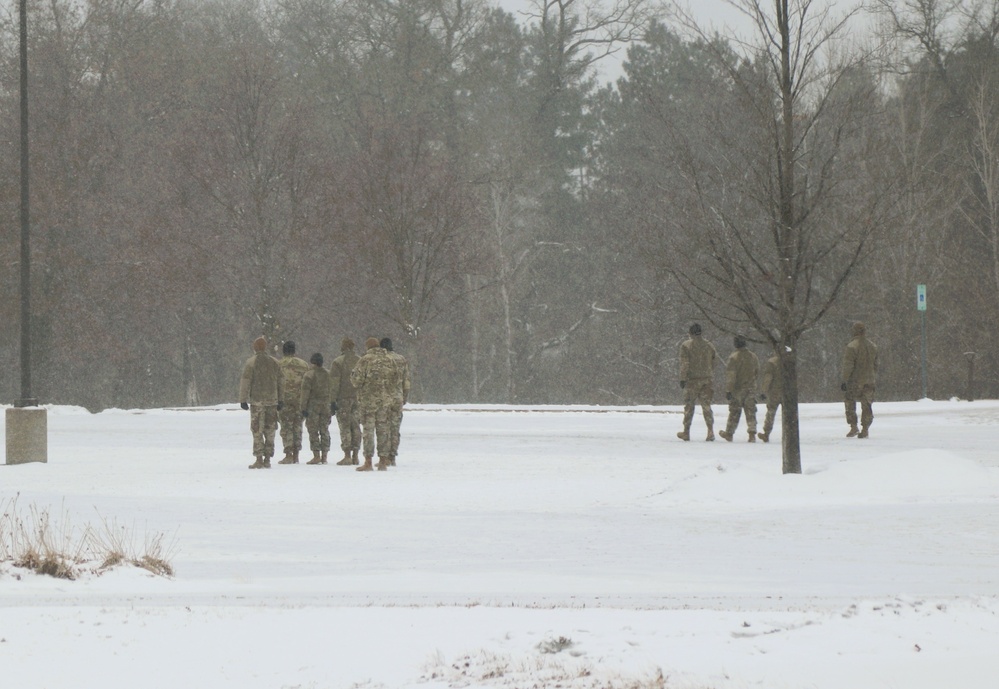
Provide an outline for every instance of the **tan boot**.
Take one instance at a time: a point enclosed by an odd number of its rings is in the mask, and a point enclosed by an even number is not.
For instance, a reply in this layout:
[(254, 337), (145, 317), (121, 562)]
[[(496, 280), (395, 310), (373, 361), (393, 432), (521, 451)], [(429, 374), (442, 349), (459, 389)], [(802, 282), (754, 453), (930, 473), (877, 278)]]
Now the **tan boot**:
[(862, 427), (862, 428), (857, 436), (858, 438), (863, 439), (868, 438), (868, 427), (864, 426), (866, 427)]
[(715, 436), (713, 430), (713, 426), (709, 425), (707, 429), (706, 441), (713, 441), (715, 440)]
[(725, 430), (721, 430), (723, 431), (719, 431), (718, 435), (728, 442), (732, 442), (733, 438), (733, 434)]
[(306, 464), (311, 465), (317, 465), (326, 463), (322, 459), (320, 453), (314, 450), (312, 459), (306, 462)]
[(249, 469), (257, 469), (264, 468), (264, 462), (263, 457), (256, 457), (254, 463), (248, 466)]
[(768, 443), (769, 441), (769, 434), (766, 432), (762, 432), (758, 434), (759, 439), (764, 443)]
[(368, 472), (373, 470), (372, 461), (372, 457), (366, 457), (363, 465), (357, 467), (356, 471), (363, 472)]
[(350, 452), (345, 452), (344, 456), (341, 460), (336, 463), (339, 466), (347, 466), (352, 465), (358, 463), (352, 459)]
[(291, 452), (287, 452), (282, 460), (278, 461), (278, 464), (288, 465), (289, 464), (297, 464), (298, 462), (297, 453)]
[(352, 453), (352, 464), (354, 465), (358, 465), (359, 463), (359, 449), (355, 448)]
[(321, 454), (321, 461), (320, 463), (324, 465), (328, 463), (328, 451), (322, 451)]
[(846, 437), (854, 437), (858, 435), (859, 431), (855, 423), (851, 425), (850, 430), (847, 435)]
[(689, 429), (685, 428), (684, 430), (676, 434), (678, 438), (684, 441), (690, 441), (689, 433)]
[(271, 462), (269, 457), (263, 457), (262, 460), (263, 464), (261, 468), (267, 468), (267, 469), (271, 468)]
[(379, 461), (377, 465), (377, 471), (386, 471), (389, 466), (389, 461), (387, 457), (383, 457), (379, 456)]
[(748, 434), (748, 442), (753, 443), (757, 442), (756, 441), (756, 433), (752, 431), (751, 430)]

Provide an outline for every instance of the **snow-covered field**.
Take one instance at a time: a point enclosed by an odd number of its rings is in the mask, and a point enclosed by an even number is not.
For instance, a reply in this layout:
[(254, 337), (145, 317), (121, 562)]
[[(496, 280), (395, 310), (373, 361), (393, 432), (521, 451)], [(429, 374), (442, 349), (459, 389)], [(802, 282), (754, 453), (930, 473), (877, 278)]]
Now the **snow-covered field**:
[(633, 687), (811, 689), (995, 689), (999, 684), (999, 401), (878, 403), (870, 440), (846, 439), (841, 404), (802, 406), (803, 475), (781, 476), (779, 425), (772, 443), (747, 445), (743, 426), (733, 442), (705, 443), (699, 415), (689, 443), (678, 441), (679, 408), (484, 408), (416, 406), (406, 412), (398, 468), (364, 474), (339, 466), (282, 466), (250, 472), (248, 414), (236, 408), (88, 412), (66, 407), (49, 408), (49, 463), (0, 467), (0, 506), (44, 509), (62, 523), (123, 526), (139, 542), (165, 533), (176, 575), (168, 580), (129, 566), (67, 582), (0, 564), (0, 680), (4, 686), (45, 689), (426, 687)]

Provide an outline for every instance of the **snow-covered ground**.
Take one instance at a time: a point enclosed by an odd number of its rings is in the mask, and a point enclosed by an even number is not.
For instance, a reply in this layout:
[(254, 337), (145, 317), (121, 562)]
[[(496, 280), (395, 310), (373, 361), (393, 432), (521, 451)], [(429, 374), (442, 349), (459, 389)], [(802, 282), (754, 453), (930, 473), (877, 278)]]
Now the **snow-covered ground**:
[(129, 566), (67, 582), (0, 564), (0, 676), (4, 686), (49, 689), (163, 687), (255, 689), (369, 687), (633, 687), (809, 689), (996, 689), (999, 673), (999, 401), (878, 403), (870, 440), (847, 439), (841, 404), (802, 406), (803, 475), (781, 476), (779, 425), (771, 444), (746, 444), (744, 425), (733, 442), (705, 443), (699, 414), (689, 444), (674, 437), (680, 425), (679, 407), (600, 408), (412, 407), (406, 412), (398, 468), (364, 474), (339, 466), (282, 466), (250, 472), (249, 414), (236, 408), (89, 412), (67, 407), (49, 408), (49, 463), (0, 467), (0, 506), (45, 510), (67, 530), (106, 524), (127, 530), (138, 543), (165, 533), (176, 575), (166, 579)]

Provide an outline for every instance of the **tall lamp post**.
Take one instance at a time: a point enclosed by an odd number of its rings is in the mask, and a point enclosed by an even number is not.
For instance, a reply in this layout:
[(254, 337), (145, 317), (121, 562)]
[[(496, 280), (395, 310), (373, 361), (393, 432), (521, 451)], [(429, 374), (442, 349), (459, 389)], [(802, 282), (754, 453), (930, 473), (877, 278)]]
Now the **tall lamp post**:
[(20, 343), (21, 395), (6, 413), (6, 464), (15, 464), (47, 461), (47, 419), (46, 410), (38, 407), (38, 399), (32, 396), (31, 385), (30, 219), (29, 170), (28, 70), (27, 39), (27, 0), (19, 0), (20, 70), (20, 222), (21, 229), (20, 276)]

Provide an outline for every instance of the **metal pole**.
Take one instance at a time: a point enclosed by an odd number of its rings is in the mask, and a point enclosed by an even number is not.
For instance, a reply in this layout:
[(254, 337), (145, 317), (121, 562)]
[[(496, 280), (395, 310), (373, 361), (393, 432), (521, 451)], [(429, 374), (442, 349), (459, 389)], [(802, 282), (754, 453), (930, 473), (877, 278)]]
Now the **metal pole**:
[(922, 399), (927, 399), (927, 354), (926, 331), (926, 312), (922, 310), (921, 315), (922, 332), (921, 343), (922, 377)]
[(30, 260), (29, 166), (28, 87), (27, 18), (26, 0), (19, 0), (20, 38), (20, 214), (21, 236), (20, 273), (21, 349), (20, 353), (21, 373), (21, 398), (14, 402), (16, 407), (37, 406), (38, 400), (32, 397), (31, 382), (31, 343)]
[(976, 353), (974, 352), (965, 352), (965, 355), (968, 361), (968, 370), (967, 399), (969, 402), (974, 400), (975, 387), (974, 382), (975, 359)]
[(30, 238), (28, 142), (28, 107), (27, 0), (19, 0), (20, 42), (20, 164), (21, 181), (20, 215), (21, 225), (20, 287), (21, 315), (20, 319), (21, 337), (21, 397), (5, 412), (6, 460), (7, 465), (35, 462), (47, 463), (47, 411), (39, 406), (31, 391), (31, 319), (30, 296)]

